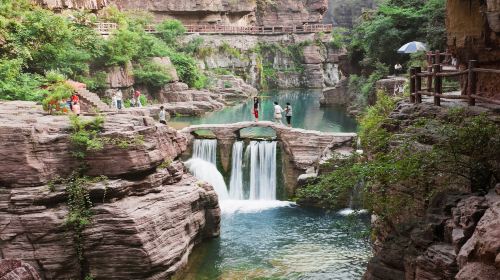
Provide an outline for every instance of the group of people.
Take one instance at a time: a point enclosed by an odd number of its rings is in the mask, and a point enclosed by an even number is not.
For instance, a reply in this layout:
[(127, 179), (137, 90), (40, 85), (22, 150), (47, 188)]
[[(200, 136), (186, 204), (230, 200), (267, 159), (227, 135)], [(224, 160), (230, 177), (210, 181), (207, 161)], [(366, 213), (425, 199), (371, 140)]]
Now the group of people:
[[(286, 123), (287, 121), (287, 126), (291, 127), (291, 122), (293, 114), (293, 110), (291, 105), (289, 104), (291, 103), (286, 103), (284, 110), (275, 100), (274, 105), (274, 113), (273, 111), (274, 120), (276, 123), (283, 124), (282, 120), (283, 114), (284, 113), (285, 113)], [(259, 113), (260, 101), (258, 97), (254, 97), (253, 108), (253, 114), (255, 118), (255, 122), (259, 120)]]
[[(112, 102), (113, 108), (118, 109), (122, 109), (123, 105), (123, 93), (119, 88), (118, 91), (113, 92), (112, 95)], [(130, 106), (133, 107), (142, 107), (142, 104), (140, 99), (141, 95), (141, 93), (139, 90), (135, 90), (133, 95), (131, 99), (130, 100)]]

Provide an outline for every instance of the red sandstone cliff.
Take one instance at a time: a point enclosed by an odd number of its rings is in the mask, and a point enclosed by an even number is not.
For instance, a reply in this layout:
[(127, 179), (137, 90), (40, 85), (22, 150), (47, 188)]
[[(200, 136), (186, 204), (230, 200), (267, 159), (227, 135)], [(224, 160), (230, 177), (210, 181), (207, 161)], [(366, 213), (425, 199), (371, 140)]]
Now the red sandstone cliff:
[[(500, 69), (500, 1), (496, 0), (489, 0), (485, 1), (481, 0), (447, 0), (447, 7), (446, 23), (447, 33), (447, 43), (449, 48), (457, 57), (461, 67), (466, 68), (469, 60), (478, 60), (478, 67), (487, 68)], [(500, 80), (498, 74), (479, 74), (477, 88), (479, 94), (497, 99), (500, 99)]]

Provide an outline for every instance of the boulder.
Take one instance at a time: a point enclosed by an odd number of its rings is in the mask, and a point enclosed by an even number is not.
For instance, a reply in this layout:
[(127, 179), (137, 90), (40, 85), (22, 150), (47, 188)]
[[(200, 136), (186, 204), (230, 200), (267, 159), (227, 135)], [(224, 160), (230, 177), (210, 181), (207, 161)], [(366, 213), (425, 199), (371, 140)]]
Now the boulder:
[(125, 66), (114, 66), (108, 69), (107, 74), (107, 78), (106, 80), (109, 88), (121, 88), (130, 87), (134, 85), (135, 81), (133, 75), (132, 69), (132, 65), (129, 61)]
[(0, 280), (41, 280), (41, 279), (36, 270), (29, 264), (23, 261), (19, 260), (14, 260), (0, 259)]
[(151, 60), (155, 63), (164, 67), (168, 74), (172, 82), (178, 82), (179, 80), (179, 78), (176, 70), (169, 57), (155, 57)]

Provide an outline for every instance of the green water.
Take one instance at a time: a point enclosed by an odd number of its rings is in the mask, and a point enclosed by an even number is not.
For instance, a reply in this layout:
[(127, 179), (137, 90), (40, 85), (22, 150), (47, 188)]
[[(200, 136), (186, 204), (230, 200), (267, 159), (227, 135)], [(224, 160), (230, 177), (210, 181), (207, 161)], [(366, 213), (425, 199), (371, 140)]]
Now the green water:
[(190, 257), (189, 266), (186, 273), (179, 275), (178, 279), (195, 280), (228, 279), (287, 279), (316, 279), (321, 280), (336, 279), (340, 280), (361, 279), (366, 267), (370, 252), (369, 241), (359, 236), (368, 229), (369, 220), (367, 216), (344, 216), (337, 213), (328, 213), (323, 211), (290, 206), (292, 207), (278, 207), (260, 211), (247, 213), (241, 212), (222, 214), (221, 237), (206, 242), (199, 246)]
[[(260, 120), (273, 120), (273, 102), (276, 101), (284, 108), (288, 101), (293, 109), (292, 126), (294, 127), (327, 132), (357, 132), (357, 123), (355, 119), (347, 115), (345, 108), (340, 106), (320, 108), (319, 101), (322, 91), (306, 89), (300, 90), (270, 91), (261, 93)], [(181, 116), (172, 118), (168, 123), (175, 128), (180, 128), (194, 124), (216, 124), (231, 123), (245, 121), (250, 121), (254, 119), (252, 114), (253, 106), (253, 101), (249, 100), (235, 106), (229, 107), (217, 112), (208, 113), (202, 117), (185, 117)]]

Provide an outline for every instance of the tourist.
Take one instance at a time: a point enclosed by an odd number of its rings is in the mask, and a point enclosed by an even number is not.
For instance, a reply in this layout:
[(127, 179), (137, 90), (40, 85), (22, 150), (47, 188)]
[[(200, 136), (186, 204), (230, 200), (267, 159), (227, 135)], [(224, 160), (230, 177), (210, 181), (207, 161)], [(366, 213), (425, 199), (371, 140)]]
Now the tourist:
[(79, 98), (77, 94), (73, 94), (71, 98), (72, 105), (71, 108), (74, 114), (77, 114), (75, 115), (80, 116), (80, 102)]
[(133, 96), (131, 99), (130, 97), (130, 107), (135, 107), (135, 100)]
[(293, 112), (292, 109), (292, 105), (291, 107), (290, 103), (286, 103), (285, 112), (285, 114), (288, 128), (289, 127), (291, 127), (291, 121)]
[(135, 106), (140, 108), (141, 107), (142, 107), (141, 101), (140, 99), (141, 95), (140, 91), (136, 90), (134, 94), (135, 104)]
[(117, 107), (120, 111), (122, 108), (122, 106), (123, 94), (121, 90), (122, 89), (118, 89), (118, 91), (116, 93), (116, 101)]
[(167, 124), (166, 121), (166, 113), (164, 107), (165, 106), (161, 106), (160, 108), (159, 117), (159, 122), (166, 125)]
[(402, 65), (398, 63), (394, 66), (395, 72), (395, 76), (398, 76), (402, 71)]
[(260, 102), (258, 97), (254, 97), (253, 104), (253, 114), (255, 118), (255, 121), (258, 122), (259, 114), (259, 106)]
[(279, 102), (274, 102), (274, 119), (276, 123), (283, 124), (282, 121), (282, 114), (283, 110), (281, 106), (277, 103)]
[(112, 108), (114, 109), (118, 109), (117, 105), (117, 101), (116, 92), (113, 92), (112, 95), (111, 100), (112, 98)]

